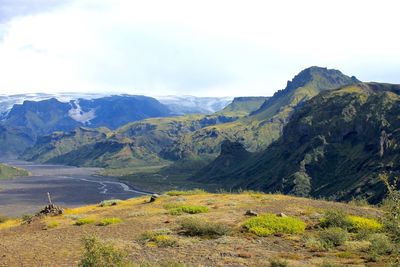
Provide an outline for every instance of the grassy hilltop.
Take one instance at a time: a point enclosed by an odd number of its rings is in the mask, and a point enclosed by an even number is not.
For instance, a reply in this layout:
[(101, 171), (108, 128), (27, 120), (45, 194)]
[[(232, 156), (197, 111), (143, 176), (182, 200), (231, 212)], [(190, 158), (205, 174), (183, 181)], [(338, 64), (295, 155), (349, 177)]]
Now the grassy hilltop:
[[(152, 203), (148, 203), (149, 196), (122, 201), (110, 201), (95, 205), (66, 210), (64, 215), (30, 219), (30, 224), (18, 219), (3, 220), (0, 224), (0, 245), (1, 263), (6, 266), (20, 265), (41, 266), (75, 266), (79, 263), (83, 266), (93, 266), (87, 262), (114, 262), (115, 266), (366, 266), (380, 266), (388, 260), (394, 246), (383, 231), (381, 219), (382, 211), (376, 207), (331, 202), (280, 195), (246, 192), (238, 194), (210, 194), (195, 189), (194, 191), (172, 191), (162, 196)], [(248, 209), (259, 216), (245, 216)], [(86, 236), (85, 243), (81, 241)]]

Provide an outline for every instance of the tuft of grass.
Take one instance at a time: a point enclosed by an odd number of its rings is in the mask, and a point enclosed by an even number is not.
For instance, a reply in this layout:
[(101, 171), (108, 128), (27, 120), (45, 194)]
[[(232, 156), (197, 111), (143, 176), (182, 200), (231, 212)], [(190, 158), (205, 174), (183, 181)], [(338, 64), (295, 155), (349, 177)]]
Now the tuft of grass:
[(22, 221), (25, 223), (30, 221), (33, 217), (33, 215), (27, 214), (23, 214), (21, 217)]
[(156, 246), (161, 247), (172, 247), (177, 245), (178, 243), (177, 239), (171, 236), (172, 232), (170, 229), (157, 229), (155, 230), (146, 231), (146, 232), (142, 234), (139, 240), (143, 242), (151, 242), (148, 244), (150, 244), (154, 243)]
[(338, 265), (332, 262), (324, 260), (320, 266), (321, 267), (338, 267)]
[(57, 228), (60, 224), (60, 223), (56, 221), (52, 221), (50, 222), (49, 222), (46, 224), (45, 229), (50, 229)]
[(230, 234), (233, 230), (228, 226), (221, 223), (210, 222), (199, 218), (187, 218), (180, 221), (180, 224), (183, 234), (190, 236), (197, 236), (208, 237), (213, 238)]
[(86, 237), (82, 240), (84, 248), (83, 256), (79, 263), (78, 267), (106, 267), (111, 266), (116, 267), (120, 267), (131, 266), (128, 259), (128, 255), (125, 251), (115, 248), (113, 245), (103, 242), (92, 236), (93, 237)]
[(357, 197), (359, 198), (353, 198), (350, 202), (349, 200), (348, 204), (359, 207), (366, 207), (370, 206), (370, 205), (367, 199), (362, 197)]
[(96, 220), (92, 218), (79, 218), (79, 220), (78, 218), (74, 224), (75, 225), (79, 226), (88, 224), (92, 224), (96, 222)]
[(129, 217), (142, 217), (147, 216), (150, 214), (147, 211), (141, 210), (140, 211), (136, 211), (129, 214)]
[(115, 206), (121, 203), (122, 201), (123, 200), (116, 199), (112, 199), (110, 200), (104, 200), (101, 202), (100, 202), (99, 206), (102, 207)]
[(263, 215), (248, 219), (244, 222), (242, 226), (248, 231), (258, 236), (266, 236), (274, 234), (296, 234), (305, 232), (306, 224), (301, 220), (296, 218), (290, 217), (279, 217), (273, 214), (265, 214)]
[(280, 259), (271, 259), (270, 262), (270, 266), (273, 267), (287, 267), (288, 265), (289, 264), (285, 261)]
[(338, 246), (342, 245), (347, 241), (348, 237), (348, 232), (345, 230), (341, 228), (337, 227), (332, 227), (322, 230), (319, 234), (319, 239), (325, 248), (328, 249)]
[(313, 236), (308, 238), (305, 241), (305, 247), (309, 249), (310, 251), (314, 252), (318, 252), (325, 251), (326, 249), (325, 243), (320, 240), (320, 239)]
[(169, 214), (174, 215), (180, 215), (184, 213), (190, 214), (194, 214), (203, 213), (209, 212), (209, 208), (205, 206), (187, 205), (182, 205), (184, 206), (180, 206), (173, 208), (169, 209)]
[(107, 218), (101, 219), (99, 223), (97, 224), (100, 226), (106, 226), (114, 224), (117, 224), (122, 222), (122, 219), (121, 219), (117, 217), (110, 217), (112, 218)]
[(176, 196), (193, 195), (201, 195), (206, 194), (208, 193), (204, 190), (200, 189), (195, 189), (191, 190), (183, 191), (178, 190), (174, 190), (166, 192), (165, 194), (169, 196)]

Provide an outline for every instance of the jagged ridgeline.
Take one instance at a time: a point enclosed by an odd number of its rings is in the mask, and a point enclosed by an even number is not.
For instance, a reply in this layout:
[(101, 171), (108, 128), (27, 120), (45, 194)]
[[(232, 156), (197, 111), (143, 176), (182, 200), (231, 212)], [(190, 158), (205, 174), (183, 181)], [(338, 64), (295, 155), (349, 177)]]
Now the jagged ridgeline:
[(377, 202), (384, 197), (385, 190), (383, 185), (377, 177), (379, 173), (386, 171), (398, 175), (400, 170), (400, 85), (396, 85), (373, 83), (361, 83), (354, 85), (346, 86), (336, 90), (325, 91), (307, 102), (293, 113), (289, 122), (283, 129), (283, 135), (263, 152), (253, 154), (245, 159), (243, 148), (234, 143), (224, 144), (232, 149), (225, 148), (216, 160), (193, 177), (195, 181), (219, 183), (235, 188), (246, 188), (267, 191), (279, 191), (304, 196), (329, 197), (341, 200), (347, 200), (359, 196), (367, 197), (371, 202)]

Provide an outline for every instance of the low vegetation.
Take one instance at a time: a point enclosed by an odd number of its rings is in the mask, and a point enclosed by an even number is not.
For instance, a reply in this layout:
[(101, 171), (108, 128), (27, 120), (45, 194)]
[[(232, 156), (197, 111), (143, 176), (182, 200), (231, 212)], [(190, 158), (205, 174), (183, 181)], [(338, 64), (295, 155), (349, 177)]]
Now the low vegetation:
[(227, 226), (226, 224), (207, 221), (207, 220), (196, 218), (186, 218), (180, 221), (181, 230), (184, 235), (193, 236), (197, 236), (214, 238), (217, 237), (230, 234), (232, 230), (231, 227)]
[(99, 221), (98, 225), (101, 226), (107, 226), (109, 225), (122, 223), (122, 219), (117, 217), (114, 217), (110, 218), (104, 218)]
[(192, 195), (207, 194), (207, 192), (201, 189), (194, 189), (192, 190), (183, 191), (175, 190), (166, 192), (165, 194), (169, 196), (185, 196)]
[(180, 215), (185, 213), (189, 214), (193, 214), (204, 213), (209, 212), (209, 208), (205, 206), (191, 205), (183, 205), (181, 206), (180, 206), (172, 208), (169, 209), (169, 214), (174, 215)]
[(124, 251), (116, 248), (112, 245), (101, 241), (97, 238), (93, 236), (89, 237), (85, 237), (83, 240), (84, 249), (83, 256), (79, 263), (79, 267), (111, 267), (109, 266), (118, 267), (125, 267), (130, 265), (127, 253)]
[(145, 233), (141, 235), (139, 241), (146, 243), (150, 246), (165, 247), (172, 247), (177, 246), (178, 242), (178, 240), (174, 237), (170, 235), (172, 235), (172, 231), (168, 229), (158, 229), (156, 230), (146, 231)]
[(306, 225), (304, 222), (296, 218), (288, 217), (279, 217), (273, 214), (265, 214), (260, 216), (248, 219), (243, 223), (243, 227), (250, 232), (258, 236), (268, 236), (274, 234), (297, 234), (305, 232)]
[(74, 224), (78, 226), (89, 224), (93, 224), (97, 221), (93, 218), (79, 218), (79, 220), (78, 218)]
[(121, 203), (121, 200), (117, 199), (113, 199), (109, 200), (105, 200), (101, 202), (100, 202), (99, 206), (102, 207), (115, 206)]
[(332, 227), (324, 229), (320, 232), (318, 237), (323, 247), (327, 249), (343, 245), (348, 239), (348, 233), (346, 230), (339, 227)]

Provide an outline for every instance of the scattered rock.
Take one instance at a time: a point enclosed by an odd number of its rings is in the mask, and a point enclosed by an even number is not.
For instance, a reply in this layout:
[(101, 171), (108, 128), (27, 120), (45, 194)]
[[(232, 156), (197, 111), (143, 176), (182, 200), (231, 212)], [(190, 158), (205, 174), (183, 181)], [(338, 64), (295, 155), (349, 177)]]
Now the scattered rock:
[(276, 215), (279, 217), (289, 217), (287, 215), (283, 213), (280, 213)]
[(155, 202), (158, 197), (159, 199), (160, 195), (156, 194), (152, 194), (151, 198), (150, 199), (149, 203)]
[(237, 255), (238, 257), (243, 258), (251, 258), (252, 256), (252, 254), (248, 252), (239, 252)]
[(245, 216), (258, 216), (258, 213), (252, 210), (247, 210), (245, 214)]
[(164, 223), (167, 224), (171, 222), (169, 220), (165, 220)]

